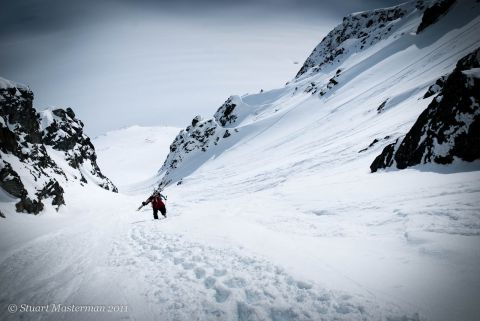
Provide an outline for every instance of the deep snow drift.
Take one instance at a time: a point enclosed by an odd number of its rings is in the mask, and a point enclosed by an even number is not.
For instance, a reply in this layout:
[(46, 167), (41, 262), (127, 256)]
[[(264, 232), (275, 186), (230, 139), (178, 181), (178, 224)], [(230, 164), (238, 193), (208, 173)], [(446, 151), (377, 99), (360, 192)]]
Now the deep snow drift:
[[(443, 17), (417, 34), (423, 11), (415, 2), (400, 7), (401, 15), (378, 12), (356, 14), (345, 20), (346, 32), (352, 30), (350, 22), (367, 27), (376, 41), (347, 40), (338, 58), (321, 67), (308, 69), (283, 88), (253, 95), (231, 97), (211, 119), (195, 118), (167, 150), (161, 129), (154, 133), (166, 159), (160, 172), (115, 194), (87, 185), (88, 192), (74, 184), (67, 186), (65, 194), (68, 207), (36, 217), (22, 215), (10, 216), (0, 224), (0, 304), (126, 304), (128, 312), (94, 314), (50, 313), (21, 314), (31, 320), (69, 319), (208, 320), (479, 320), (480, 287), (480, 163), (459, 161), (447, 166), (427, 164), (401, 170), (390, 169), (371, 174), (369, 166), (386, 145), (405, 135), (436, 95), (424, 98), (431, 85), (454, 69), (457, 61), (479, 47), (480, 4), (473, 1), (457, 1)], [(151, 153), (152, 144), (144, 142), (146, 129), (118, 130), (97, 152), (108, 176), (121, 178), (129, 166), (122, 165), (123, 160)], [(156, 183), (166, 185), (168, 219), (153, 222), (150, 210), (134, 211)], [(164, 159), (142, 158), (143, 166), (158, 169)], [(129, 140), (136, 143), (133, 153), (124, 147)], [(2, 309), (2, 319), (18, 318)]]

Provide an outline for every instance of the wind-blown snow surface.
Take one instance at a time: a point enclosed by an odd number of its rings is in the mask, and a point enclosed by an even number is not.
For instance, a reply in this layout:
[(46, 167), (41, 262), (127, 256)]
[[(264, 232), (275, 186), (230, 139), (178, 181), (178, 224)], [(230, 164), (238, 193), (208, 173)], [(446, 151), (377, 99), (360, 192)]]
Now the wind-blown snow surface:
[[(472, 7), (473, 2), (458, 1), (444, 17), (418, 35), (410, 34), (419, 26), (421, 14), (416, 12), (396, 23), (393, 34), (373, 46), (352, 54), (330, 71), (307, 75), (282, 89), (238, 98), (253, 111), (229, 125), (232, 135), (205, 149), (192, 152), (202, 156), (202, 162), (194, 162), (191, 155), (172, 172), (172, 179), (189, 173), (178, 186), (173, 184), (166, 189), (169, 219), (153, 222), (150, 210), (134, 211), (150, 190), (146, 185), (142, 194), (110, 194), (90, 185), (90, 193), (81, 193), (76, 185), (67, 186), (65, 195), (69, 208), (61, 208), (58, 215), (48, 214), (33, 218), (21, 215), (8, 217), (0, 226), (0, 298), (2, 319), (16, 319), (5, 310), (8, 303), (49, 304), (127, 304), (128, 313), (22, 313), (23, 318), (34, 320), (70, 319), (201, 320), (478, 320), (480, 316), (480, 185), (480, 164), (458, 162), (450, 166), (424, 166), (370, 174), (369, 165), (384, 146), (407, 132), (418, 116), (433, 98), (422, 99), (429, 86), (441, 76), (452, 71), (457, 61), (480, 45), (478, 7)], [(129, 150), (115, 149), (113, 139), (111, 159), (124, 159)], [(122, 174), (104, 169), (113, 178)], [(342, 70), (330, 86), (338, 68)], [(385, 100), (380, 113), (376, 110)], [(375, 138), (380, 141), (368, 147)]]

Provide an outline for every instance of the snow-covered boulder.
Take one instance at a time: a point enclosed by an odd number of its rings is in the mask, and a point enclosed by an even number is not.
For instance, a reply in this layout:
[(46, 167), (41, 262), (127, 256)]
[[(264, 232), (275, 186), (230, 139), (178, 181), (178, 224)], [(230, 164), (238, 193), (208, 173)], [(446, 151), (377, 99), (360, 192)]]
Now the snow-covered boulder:
[(472, 161), (480, 159), (480, 48), (459, 60), (454, 71), (449, 75), (437, 97), (433, 99), (426, 110), (422, 112), (413, 126), (403, 139), (399, 139), (394, 143), (387, 145), (381, 153), (370, 166), (372, 173), (381, 168), (394, 167), (401, 169), (411, 166), (432, 162), (440, 164), (448, 164), (453, 162), (456, 157), (466, 161)]
[(45, 204), (50, 204), (56, 208), (66, 203), (63, 198), (64, 190), (62, 184), (71, 179), (79, 179), (82, 183), (93, 182), (106, 189), (116, 191), (115, 187), (100, 171), (95, 162), (96, 158), (95, 151), (88, 137), (83, 134), (83, 124), (77, 119), (70, 107), (66, 110), (60, 109), (37, 112), (33, 107), (33, 93), (28, 87), (0, 78), (0, 187), (9, 194), (19, 200), (16, 204), (16, 211), (36, 214), (43, 210)]

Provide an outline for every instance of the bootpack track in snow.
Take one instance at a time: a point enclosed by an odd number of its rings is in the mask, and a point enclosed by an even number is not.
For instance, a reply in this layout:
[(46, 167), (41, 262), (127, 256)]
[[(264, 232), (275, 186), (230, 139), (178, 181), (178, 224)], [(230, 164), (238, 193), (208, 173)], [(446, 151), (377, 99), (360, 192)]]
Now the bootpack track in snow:
[[(478, 141), (480, 44), (480, 2), (472, 0), (458, 1), (410, 1), (395, 7), (356, 13), (348, 16), (320, 42), (295, 77), (282, 88), (229, 97), (211, 118), (194, 117), (185, 129), (135, 126), (113, 131), (91, 140), (82, 132), (83, 124), (71, 109), (50, 109), (37, 113), (32, 106), (33, 94), (28, 88), (0, 78), (0, 135), (8, 141), (0, 147), (0, 214), (7, 216), (0, 220), (0, 320), (149, 320), (156, 321), (219, 320), (330, 321), (334, 320), (423, 321), (480, 321), (480, 164), (477, 145), (464, 142)], [(150, 204), (136, 211), (157, 187), (166, 195), (167, 219), (154, 220)], [(113, 310), (73, 312), (73, 306), (84, 308), (99, 306)], [(408, 169), (399, 169), (400, 159), (408, 163)], [(55, 304), (55, 312), (40, 309)], [(16, 213), (16, 209), (40, 215)]]

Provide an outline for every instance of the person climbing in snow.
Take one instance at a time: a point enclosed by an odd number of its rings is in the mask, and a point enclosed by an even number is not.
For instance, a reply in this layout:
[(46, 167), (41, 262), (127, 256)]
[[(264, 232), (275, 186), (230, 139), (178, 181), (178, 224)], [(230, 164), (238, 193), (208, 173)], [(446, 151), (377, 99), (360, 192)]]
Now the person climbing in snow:
[(139, 209), (148, 204), (149, 203), (151, 203), (151, 207), (152, 205), (154, 219), (158, 219), (158, 211), (160, 211), (162, 215), (166, 218), (166, 208), (165, 204), (162, 200), (167, 200), (166, 196), (162, 195), (159, 191), (154, 191), (153, 193), (146, 201), (142, 202), (142, 205)]

